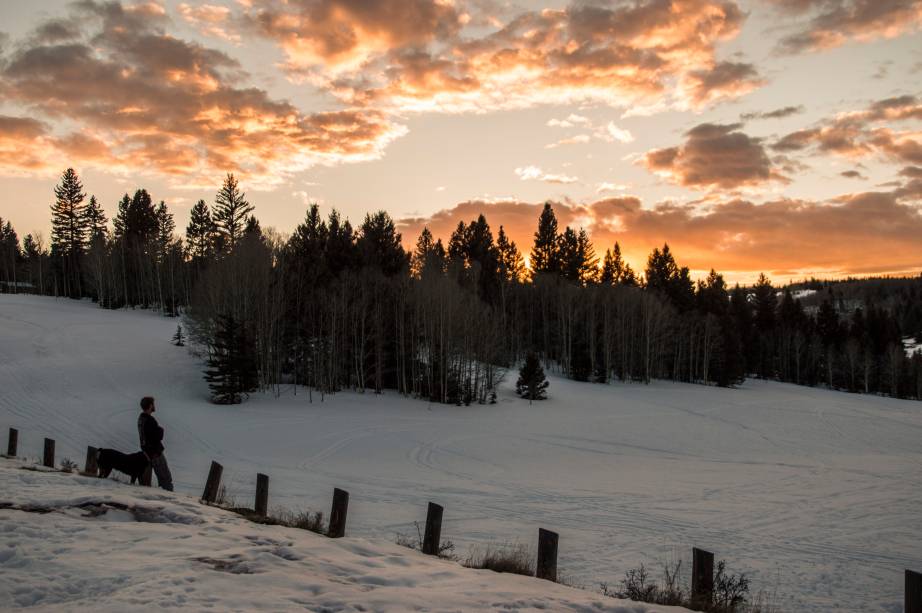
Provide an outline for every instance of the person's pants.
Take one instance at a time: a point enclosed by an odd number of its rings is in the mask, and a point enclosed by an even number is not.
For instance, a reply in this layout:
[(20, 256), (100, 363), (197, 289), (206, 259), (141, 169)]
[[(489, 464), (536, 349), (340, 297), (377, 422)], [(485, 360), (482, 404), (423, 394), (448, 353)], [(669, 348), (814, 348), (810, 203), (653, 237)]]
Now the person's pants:
[(168, 491), (173, 491), (172, 477), (164, 453), (150, 460), (150, 468), (144, 474), (142, 485), (151, 486), (151, 476), (150, 474), (151, 468), (156, 475), (158, 482), (158, 486)]

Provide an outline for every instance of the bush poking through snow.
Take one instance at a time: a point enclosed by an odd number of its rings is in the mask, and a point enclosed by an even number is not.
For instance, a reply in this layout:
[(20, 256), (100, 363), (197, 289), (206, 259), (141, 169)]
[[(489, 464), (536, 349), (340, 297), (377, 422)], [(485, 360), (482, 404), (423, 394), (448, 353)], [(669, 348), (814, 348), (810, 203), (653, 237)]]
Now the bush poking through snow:
[(689, 592), (682, 586), (680, 581), (682, 561), (679, 560), (672, 564), (666, 563), (663, 568), (663, 577), (659, 583), (652, 581), (644, 565), (627, 571), (619, 589), (613, 589), (606, 583), (601, 584), (601, 590), (604, 595), (615, 598), (662, 605), (681, 606), (708, 613), (769, 613), (776, 610), (774, 606), (763, 602), (764, 594), (760, 593), (756, 603), (749, 603), (750, 581), (744, 573), (734, 574), (727, 573), (725, 560), (720, 560), (717, 564), (714, 579), (714, 590), (710, 600), (703, 602), (697, 598), (692, 598)]
[[(396, 535), (396, 544), (415, 550), (422, 551), (423, 537), (421, 524), (416, 520), (414, 524), (417, 533), (416, 537), (398, 532)], [(454, 543), (450, 540), (442, 540), (439, 545), (438, 557), (444, 559), (458, 561), (458, 556), (454, 553), (455, 547)]]
[(71, 473), (77, 471), (78, 467), (78, 464), (66, 457), (61, 460), (61, 472)]
[(324, 524), (324, 516), (323, 512), (294, 512), (284, 509), (276, 509), (270, 517), (270, 519), (284, 526), (306, 530), (319, 534), (326, 534), (326, 530)]
[(534, 557), (530, 549), (524, 545), (520, 544), (505, 543), (500, 545), (493, 544), (487, 545), (482, 551), (478, 548), (472, 549), (470, 555), (463, 563), (464, 567), (479, 569), (486, 569), (501, 573), (510, 573), (528, 576), (535, 576)]

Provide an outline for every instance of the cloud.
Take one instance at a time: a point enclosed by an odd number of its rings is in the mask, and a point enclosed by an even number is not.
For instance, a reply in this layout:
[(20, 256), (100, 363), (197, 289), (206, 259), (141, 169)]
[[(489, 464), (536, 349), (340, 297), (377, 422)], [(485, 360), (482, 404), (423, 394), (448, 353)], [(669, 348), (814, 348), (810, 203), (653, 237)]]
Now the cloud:
[(651, 104), (666, 97), (673, 106), (698, 108), (719, 99), (741, 95), (758, 84), (751, 66), (715, 61), (715, 45), (737, 35), (745, 16), (736, 3), (728, 0), (650, 0), (606, 6), (577, 2), (563, 9), (528, 10), (485, 28), (468, 28), (470, 14), (463, 12), (457, 3), (440, 0), (383, 0), (374, 3), (355, 0), (281, 0), (264, 2), (243, 17), (254, 31), (278, 44), (286, 54), (288, 75), (320, 85), (347, 103), (408, 111), (466, 112), (529, 107), (540, 104), (593, 102), (625, 107), (641, 102)]
[(839, 173), (841, 177), (847, 178), (860, 179), (864, 180), (866, 177), (856, 170), (850, 170)]
[[(553, 202), (560, 226), (581, 225), (589, 231), (598, 252), (619, 241), (629, 261), (641, 270), (651, 249), (668, 242), (682, 264), (702, 273), (713, 267), (734, 279), (753, 280), (761, 272), (800, 276), (815, 274), (880, 274), (922, 270), (922, 212), (915, 202), (903, 202), (905, 189), (892, 192), (870, 192), (849, 194), (824, 202), (781, 198), (760, 204), (738, 199), (719, 202), (704, 212), (693, 206), (662, 203), (647, 209), (635, 196), (609, 198), (586, 204)], [(448, 237), (459, 221), (468, 221), (483, 212), (494, 229), (500, 224), (526, 255), (530, 250), (542, 204), (511, 201), (497, 202), (470, 201), (425, 217), (401, 219), (398, 226), (408, 244), (415, 240), (424, 225), (437, 236)], [(823, 236), (823, 249), (817, 249), (817, 236)]]
[(547, 149), (552, 149), (560, 146), (574, 144), (584, 144), (590, 142), (592, 137), (587, 134), (581, 134), (570, 137), (564, 138), (544, 146)]
[(601, 182), (596, 185), (596, 193), (598, 194), (615, 191), (624, 191), (630, 187), (626, 185), (607, 182)]
[(799, 23), (795, 32), (781, 40), (779, 48), (782, 52), (791, 53), (822, 50), (838, 47), (851, 41), (865, 42), (883, 38), (893, 38), (918, 31), (922, 25), (922, 0), (775, 0), (774, 4), (784, 12), (796, 14), (810, 13), (811, 17), (808, 21)]
[(737, 98), (762, 86), (766, 83), (760, 76), (754, 65), (746, 63), (730, 62), (720, 62), (710, 68), (690, 71), (686, 76), (684, 86), (687, 98), (695, 108), (702, 107), (726, 99), (732, 99)]
[(287, 55), (286, 68), (292, 73), (309, 73), (316, 70), (330, 71), (334, 73), (359, 69), (368, 62), (394, 49), (418, 48), (431, 41), (450, 38), (459, 32), (464, 22), (462, 14), (452, 3), (432, 0), (377, 0), (373, 2), (358, 0), (268, 0), (258, 3), (258, 8), (246, 13), (246, 19), (260, 34), (277, 42)]
[[(893, 122), (922, 119), (922, 101), (913, 96), (900, 96), (874, 102), (864, 110), (842, 113), (820, 123), (814, 127), (795, 131), (783, 136), (771, 145), (774, 150), (786, 152), (795, 152), (813, 149), (821, 152), (832, 153), (852, 158), (858, 158), (875, 154), (887, 159), (903, 163), (922, 164), (922, 133), (910, 130), (898, 130), (893, 127)], [(881, 124), (888, 122), (887, 127)]]
[(541, 168), (531, 165), (529, 166), (516, 168), (515, 173), (522, 181), (535, 180), (548, 183), (561, 184), (569, 184), (578, 182), (579, 178), (562, 174), (555, 174), (545, 173)]
[(211, 36), (237, 43), (241, 41), (241, 35), (229, 27), (231, 19), (231, 9), (225, 6), (208, 4), (197, 6), (192, 6), (186, 3), (181, 3), (178, 7), (178, 11), (184, 20), (194, 27), (205, 36)]
[(576, 114), (570, 114), (568, 117), (562, 120), (553, 118), (548, 121), (546, 125), (549, 127), (554, 127), (569, 128), (577, 126), (587, 126), (591, 125), (591, 120), (587, 117)]
[(745, 121), (763, 119), (779, 119), (784, 118), (801, 113), (806, 109), (801, 105), (796, 106), (788, 106), (770, 111), (764, 112), (755, 111), (741, 114), (740, 118)]
[[(315, 165), (378, 158), (387, 144), (407, 131), (383, 113), (372, 109), (348, 109), (306, 114), (288, 102), (273, 99), (263, 90), (234, 85), (247, 78), (237, 61), (222, 52), (172, 37), (162, 27), (166, 19), (156, 5), (123, 6), (117, 2), (102, 3), (86, 0), (76, 5), (73, 22), (81, 27), (80, 39), (47, 43), (33, 38), (18, 46), (0, 71), (0, 88), (8, 101), (33, 109), (39, 116), (60, 122), (72, 121), (108, 145), (122, 167), (164, 174), (183, 185), (210, 184), (223, 172), (234, 171), (243, 174), (251, 186), (278, 184), (293, 172)], [(73, 147), (74, 163), (99, 160)]]
[(648, 151), (639, 162), (648, 169), (667, 178), (673, 183), (687, 187), (732, 189), (759, 184), (774, 180), (785, 180), (783, 176), (775, 169), (760, 140), (749, 136), (741, 131), (741, 124), (729, 124), (725, 125), (705, 123), (691, 129), (684, 144), (680, 146)]

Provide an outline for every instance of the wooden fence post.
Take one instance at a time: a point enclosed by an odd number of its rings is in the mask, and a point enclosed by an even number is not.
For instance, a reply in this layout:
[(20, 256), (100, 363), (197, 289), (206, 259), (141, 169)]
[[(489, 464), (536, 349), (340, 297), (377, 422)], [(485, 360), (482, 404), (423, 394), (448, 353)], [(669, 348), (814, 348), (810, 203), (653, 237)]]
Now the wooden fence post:
[(329, 523), (328, 534), (329, 538), (342, 538), (345, 534), (345, 530), (349, 496), (348, 492), (335, 487), (332, 506)]
[(692, 603), (697, 604), (710, 602), (713, 594), (714, 568), (714, 554), (705, 550), (693, 548), (692, 584), (691, 589)]
[(17, 456), (18, 446), (18, 430), (14, 428), (9, 428), (9, 436), (8, 443), (7, 456), (12, 458)]
[(442, 506), (429, 501), (423, 542), (422, 545), (422, 553), (429, 555), (439, 556), (441, 539), (441, 527), (444, 508)]
[(538, 551), (538, 556), (536, 568), (536, 577), (540, 579), (545, 579), (553, 582), (557, 582), (557, 563), (558, 543), (559, 537), (557, 533), (539, 528)]
[(53, 439), (45, 438), (44, 442), (43, 465), (47, 467), (54, 468), (55, 464), (54, 455), (55, 457), (55, 442)]
[(264, 474), (258, 473), (257, 477), (256, 496), (254, 508), (256, 514), (264, 517), (267, 515), (268, 507), (268, 499), (269, 477)]
[(217, 499), (223, 469), (222, 465), (212, 460), (202, 499), (205, 503), (214, 503)]
[(907, 569), (905, 572), (905, 592), (904, 613), (922, 613), (922, 573), (912, 571)]
[(97, 459), (97, 448), (88, 445), (87, 450), (84, 473), (88, 475), (97, 476), (98, 472)]

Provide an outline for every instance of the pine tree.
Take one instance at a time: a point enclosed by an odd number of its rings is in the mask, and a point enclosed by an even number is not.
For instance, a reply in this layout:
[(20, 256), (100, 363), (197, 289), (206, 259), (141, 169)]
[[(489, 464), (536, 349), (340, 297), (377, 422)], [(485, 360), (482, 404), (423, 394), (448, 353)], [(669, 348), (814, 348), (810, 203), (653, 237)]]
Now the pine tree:
[(200, 200), (192, 207), (190, 221), (186, 229), (186, 253), (193, 261), (198, 263), (206, 261), (213, 254), (215, 235), (217, 231), (217, 227), (213, 220), (208, 207), (204, 200)]
[(560, 242), (557, 219), (550, 203), (545, 204), (539, 219), (538, 228), (534, 235), (535, 239), (530, 258), (531, 269), (533, 275), (544, 273), (560, 273), (560, 252), (559, 248)]
[(546, 391), (549, 385), (539, 359), (534, 353), (529, 353), (526, 357), (525, 361), (519, 371), (519, 377), (516, 386), (516, 392), (520, 397), (529, 399), (530, 403), (535, 400), (541, 400), (546, 398)]
[(252, 344), (246, 331), (232, 316), (218, 316), (214, 338), (211, 343), (207, 369), (204, 376), (212, 393), (212, 401), (216, 404), (239, 404), (246, 395), (257, 388), (257, 370)]
[(418, 279), (422, 277), (435, 246), (433, 236), (428, 227), (424, 227), (417, 241), (415, 250), (411, 257), (411, 274)]
[(228, 173), (220, 190), (216, 195), (213, 219), (218, 228), (224, 236), (228, 248), (232, 251), (244, 231), (247, 217), (255, 208), (245, 198), (245, 194), (240, 191), (237, 181), (233, 174)]
[(83, 201), (86, 195), (78, 176), (72, 168), (68, 168), (62, 176), (61, 183), (54, 188), (55, 202), (51, 207), (52, 217), (52, 252), (61, 270), (64, 292), (71, 297), (78, 297), (82, 296), (81, 271), (81, 261), (87, 242), (88, 228)]
[(514, 241), (509, 241), (502, 225), (500, 226), (497, 238), (496, 245), (498, 253), (500, 277), (505, 281), (514, 283), (522, 280), (525, 273), (525, 268), (523, 258)]
[(613, 250), (606, 250), (602, 268), (599, 279), (602, 284), (611, 285), (616, 285), (637, 286), (638, 282), (635, 273), (629, 264), (623, 260), (619, 243), (616, 241)]
[(170, 246), (173, 242), (173, 236), (175, 229), (175, 223), (172, 213), (169, 212), (165, 202), (161, 201), (155, 211), (157, 223), (157, 246), (158, 258), (162, 260), (166, 255)]
[(83, 187), (78, 176), (72, 168), (68, 168), (62, 176), (60, 184), (54, 188), (55, 202), (51, 207), (52, 215), (52, 243), (57, 252), (63, 256), (79, 256), (83, 251), (87, 241), (88, 225), (83, 202), (86, 195), (83, 191)]
[(91, 247), (105, 241), (108, 234), (108, 219), (98, 202), (95, 196), (91, 196), (84, 212), (85, 222), (88, 234), (88, 245)]
[(185, 336), (182, 329), (182, 325), (177, 325), (177, 329), (172, 339), (173, 344), (177, 346), (184, 346), (185, 342)]

